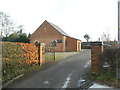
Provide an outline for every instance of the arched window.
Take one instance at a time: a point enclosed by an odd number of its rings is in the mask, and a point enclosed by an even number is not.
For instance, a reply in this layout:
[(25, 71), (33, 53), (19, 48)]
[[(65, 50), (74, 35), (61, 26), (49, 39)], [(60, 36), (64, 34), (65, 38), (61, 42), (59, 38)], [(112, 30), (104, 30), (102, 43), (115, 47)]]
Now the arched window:
[(40, 42), (36, 40), (34, 43), (36, 46), (40, 46), (41, 43)]
[(52, 47), (56, 47), (56, 41), (52, 41), (51, 45), (52, 43)]

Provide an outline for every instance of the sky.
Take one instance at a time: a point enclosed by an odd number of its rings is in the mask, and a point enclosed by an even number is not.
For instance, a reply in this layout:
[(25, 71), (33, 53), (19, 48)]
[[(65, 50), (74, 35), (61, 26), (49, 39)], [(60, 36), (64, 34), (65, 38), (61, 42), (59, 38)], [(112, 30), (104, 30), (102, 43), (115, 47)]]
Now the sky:
[(58, 26), (70, 36), (81, 40), (85, 42), (84, 35), (87, 34), (91, 37), (92, 42), (93, 41), (97, 41), (102, 35), (104, 31), (106, 34), (110, 34), (112, 40), (116, 39), (117, 41), (118, 23), (118, 8), (117, 4), (118, 0), (0, 0), (0, 11), (2, 11), (9, 14), (14, 21), (16, 25), (24, 25), (25, 33), (31, 33), (31, 34), (46, 20)]

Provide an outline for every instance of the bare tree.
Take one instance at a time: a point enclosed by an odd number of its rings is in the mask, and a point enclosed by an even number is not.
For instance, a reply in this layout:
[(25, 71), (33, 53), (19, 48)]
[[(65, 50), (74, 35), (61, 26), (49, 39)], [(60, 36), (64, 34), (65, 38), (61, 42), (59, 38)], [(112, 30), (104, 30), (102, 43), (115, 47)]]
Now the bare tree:
[(13, 31), (14, 31), (14, 27), (13, 22), (10, 18), (10, 16), (5, 13), (0, 11), (0, 30), (1, 36), (4, 35), (6, 36), (4, 37), (8, 37), (9, 34)]
[(103, 32), (101, 39), (102, 37), (102, 41), (107, 41), (107, 42), (111, 41), (111, 37), (109, 33), (107, 33)]
[(22, 25), (20, 25), (17, 27), (18, 29), (17, 33), (22, 34), (24, 30), (24, 26)]

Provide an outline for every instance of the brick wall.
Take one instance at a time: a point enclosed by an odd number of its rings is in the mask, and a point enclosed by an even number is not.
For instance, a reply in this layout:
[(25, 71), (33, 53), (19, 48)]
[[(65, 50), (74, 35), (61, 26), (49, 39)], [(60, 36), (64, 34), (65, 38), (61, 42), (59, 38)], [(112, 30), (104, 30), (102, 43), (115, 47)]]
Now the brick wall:
[(69, 51), (67, 52), (72, 51), (77, 51), (77, 40), (73, 38), (67, 37), (66, 38), (66, 51)]
[(51, 42), (55, 40), (61, 39), (62, 41), (62, 43), (57, 43), (56, 48), (55, 46), (56, 50), (57, 51), (61, 52), (65, 50), (63, 49), (64, 41), (63, 43), (64, 38), (63, 35), (62, 35), (54, 28), (46, 22), (44, 22), (32, 35), (30, 38), (30, 43), (34, 44), (37, 39), (38, 41), (46, 44), (47, 45), (51, 45)]

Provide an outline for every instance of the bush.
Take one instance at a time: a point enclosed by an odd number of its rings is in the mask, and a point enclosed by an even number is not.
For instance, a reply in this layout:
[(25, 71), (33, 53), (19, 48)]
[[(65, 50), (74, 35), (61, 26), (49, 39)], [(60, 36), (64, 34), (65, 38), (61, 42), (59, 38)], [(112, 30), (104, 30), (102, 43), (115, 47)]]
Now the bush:
[[(104, 51), (101, 56), (102, 65), (103, 69), (102, 68), (103, 72), (104, 73), (105, 73), (111, 76), (116, 76), (116, 61), (118, 58), (118, 49), (116, 48), (108, 47), (110, 48), (105, 48)], [(103, 66), (107, 66), (108, 67), (103, 67)]]
[(94, 77), (95, 79), (96, 77), (96, 80), (100, 83), (105, 84), (109, 86), (115, 87), (116, 86), (117, 88), (118, 84), (117, 86), (116, 70), (117, 66), (116, 68), (117, 64), (116, 62), (118, 59), (119, 54), (118, 56), (119, 52), (118, 54), (118, 48), (113, 47), (115, 48), (112, 47), (107, 47), (105, 48), (104, 49), (104, 50), (102, 54), (100, 55), (101, 57), (100, 58), (102, 62), (101, 67), (102, 67), (101, 72), (100, 74)]
[(19, 45), (14, 44), (16, 43), (4, 42), (5, 43), (1, 42), (2, 46), (2, 65), (3, 69), (2, 67), (2, 73), (3, 81), (5, 81), (9, 79), (13, 78), (18, 75), (20, 74), (21, 66), (20, 61), (21, 63), (25, 62), (25, 60), (23, 56), (22, 55), (22, 50)]
[(32, 70), (36, 68), (39, 68), (39, 65), (31, 64), (33, 63), (29, 64), (26, 64), (26, 58), (23, 54), (23, 52), (25, 52), (24, 48), (23, 50), (22, 48), (19, 44), (8, 42), (1, 42), (0, 44), (2, 44), (2, 76), (3, 84), (8, 81), (20, 75)]

